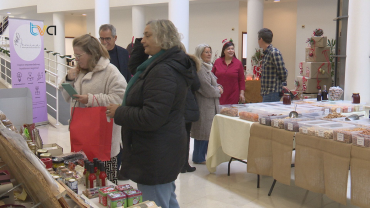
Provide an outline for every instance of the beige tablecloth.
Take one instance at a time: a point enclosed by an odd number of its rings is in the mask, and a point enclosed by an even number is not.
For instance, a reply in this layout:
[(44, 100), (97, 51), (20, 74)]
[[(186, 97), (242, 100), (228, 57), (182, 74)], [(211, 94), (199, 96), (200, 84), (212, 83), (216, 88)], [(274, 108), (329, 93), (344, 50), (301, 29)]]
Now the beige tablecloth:
[(295, 185), (297, 186), (314, 192), (326, 194), (331, 199), (345, 205), (347, 200), (346, 196), (347, 190), (348, 173), (349, 169), (352, 145), (324, 139), (297, 133), (296, 138), (295, 177)]
[(254, 124), (251, 128), (249, 149), (248, 154), (248, 159), (247, 172), (267, 176), (271, 176), (278, 181), (286, 185), (290, 185), (291, 171), (291, 165), (293, 144), (294, 132), (287, 131), (283, 129), (277, 129), (270, 126), (266, 126), (259, 124)]
[(361, 207), (370, 207), (370, 194), (369, 196), (370, 190), (370, 148), (366, 148), (354, 146), (352, 146), (351, 157), (351, 163), (350, 161), (351, 169), (351, 204)]
[(231, 157), (242, 159), (247, 159), (248, 153), (248, 149), (250, 133), (250, 129), (253, 122), (243, 120), (238, 117), (231, 117), (218, 114), (213, 119), (209, 142), (206, 161), (206, 165), (209, 171), (212, 173), (216, 171), (216, 167), (221, 163), (229, 161)]

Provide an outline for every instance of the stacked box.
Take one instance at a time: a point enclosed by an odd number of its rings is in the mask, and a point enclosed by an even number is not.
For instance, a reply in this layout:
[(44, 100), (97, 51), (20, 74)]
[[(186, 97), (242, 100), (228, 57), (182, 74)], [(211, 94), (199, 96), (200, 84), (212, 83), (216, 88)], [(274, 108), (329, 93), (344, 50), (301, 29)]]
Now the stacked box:
[[(305, 80), (303, 80), (303, 76), (297, 76), (296, 81), (299, 83), (297, 87), (296, 88), (297, 91), (303, 91), (306, 93), (318, 94), (317, 83), (317, 79), (316, 79), (314, 78), (306, 78), (305, 76)], [(330, 87), (332, 82), (330, 78), (321, 78), (323, 79), (318, 79), (320, 81), (319, 85), (321, 86), (321, 89), (323, 85), (326, 85), (328, 90), (329, 86)], [(304, 85), (305, 83), (305, 86)], [(305, 87), (305, 90), (304, 89)]]
[(302, 66), (303, 70), (299, 72), (301, 76), (305, 76), (307, 78), (330, 78), (331, 76), (330, 71), (328, 71), (328, 67), (330, 67), (330, 63), (324, 62), (301, 62), (303, 63)]
[[(332, 84), (331, 75), (331, 63), (329, 62), (330, 54), (330, 47), (327, 47), (327, 37), (323, 36), (315, 36), (311, 38), (314, 42), (310, 44), (310, 46), (305, 48), (305, 62), (302, 62), (300, 73), (300, 76), (297, 76), (296, 81), (296, 90), (305, 93), (317, 94), (319, 89), (323, 89), (323, 85), (326, 85), (328, 91)], [(319, 84), (317, 83), (319, 79)]]

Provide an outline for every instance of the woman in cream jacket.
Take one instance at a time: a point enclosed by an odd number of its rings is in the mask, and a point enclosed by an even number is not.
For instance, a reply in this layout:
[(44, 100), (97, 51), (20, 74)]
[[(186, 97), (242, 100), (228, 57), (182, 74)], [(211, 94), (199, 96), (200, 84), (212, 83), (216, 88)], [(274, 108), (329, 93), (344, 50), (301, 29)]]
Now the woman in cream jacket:
[[(64, 99), (70, 103), (71, 107), (75, 107), (75, 102), (77, 101), (76, 107), (88, 107), (107, 106), (112, 103), (118, 104), (122, 103), (123, 98), (127, 84), (126, 80), (114, 65), (110, 64), (109, 55), (106, 49), (102, 46), (98, 40), (90, 35), (86, 34), (73, 40), (73, 47), (74, 53), (77, 63), (77, 67), (69, 70), (67, 76), (63, 79), (62, 83), (69, 83), (74, 87), (78, 94), (76, 99), (72, 99), (66, 91), (60, 86)], [(113, 123), (113, 126), (111, 152), (111, 161), (104, 161), (106, 168), (108, 179), (117, 184), (117, 156), (122, 145), (121, 136), (121, 127)], [(97, 100), (93, 99), (94, 96)]]

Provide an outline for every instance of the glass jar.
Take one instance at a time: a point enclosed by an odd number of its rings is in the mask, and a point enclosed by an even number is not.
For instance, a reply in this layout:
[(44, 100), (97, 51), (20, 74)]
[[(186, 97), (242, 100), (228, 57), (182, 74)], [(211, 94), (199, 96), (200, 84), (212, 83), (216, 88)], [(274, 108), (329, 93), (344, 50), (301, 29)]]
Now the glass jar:
[(291, 105), (291, 98), (290, 93), (284, 93), (283, 98), (283, 104), (286, 105)]
[(47, 153), (49, 151), (45, 149), (38, 149), (37, 151), (37, 155), (40, 159), (40, 155), (44, 153)]
[(359, 104), (360, 102), (360, 97), (359, 93), (353, 93), (352, 97), (353, 99), (353, 104)]

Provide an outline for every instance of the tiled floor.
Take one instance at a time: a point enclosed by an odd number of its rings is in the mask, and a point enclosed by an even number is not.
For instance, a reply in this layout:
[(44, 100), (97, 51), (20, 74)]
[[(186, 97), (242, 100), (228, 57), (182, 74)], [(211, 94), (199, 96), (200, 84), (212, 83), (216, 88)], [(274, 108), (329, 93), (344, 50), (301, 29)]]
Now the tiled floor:
[[(322, 194), (313, 193), (298, 187), (294, 186), (294, 178), (290, 187), (277, 182), (271, 197), (267, 196), (271, 185), (274, 180), (270, 177), (261, 177), (260, 189), (256, 189), (257, 175), (246, 173), (246, 165), (239, 162), (232, 162), (231, 167), (231, 176), (227, 176), (227, 162), (219, 165), (215, 174), (210, 174), (205, 165), (193, 165), (198, 168), (195, 172), (191, 173), (180, 174), (176, 182), (177, 187), (176, 192), (180, 207), (185, 208), (258, 208), (266, 207), (283, 208), (332, 208), (357, 207), (350, 204), (349, 199), (346, 206), (333, 201), (326, 196)], [(56, 128), (50, 125), (38, 127), (40, 131), (44, 143), (57, 143), (63, 147), (65, 152), (70, 152), (69, 134), (67, 126), (59, 125)], [(133, 185), (133, 182), (121, 181), (118, 184), (124, 184), (129, 183)], [(49, 117), (51, 123), (56, 123), (53, 118)], [(294, 170), (292, 168), (292, 177)]]

